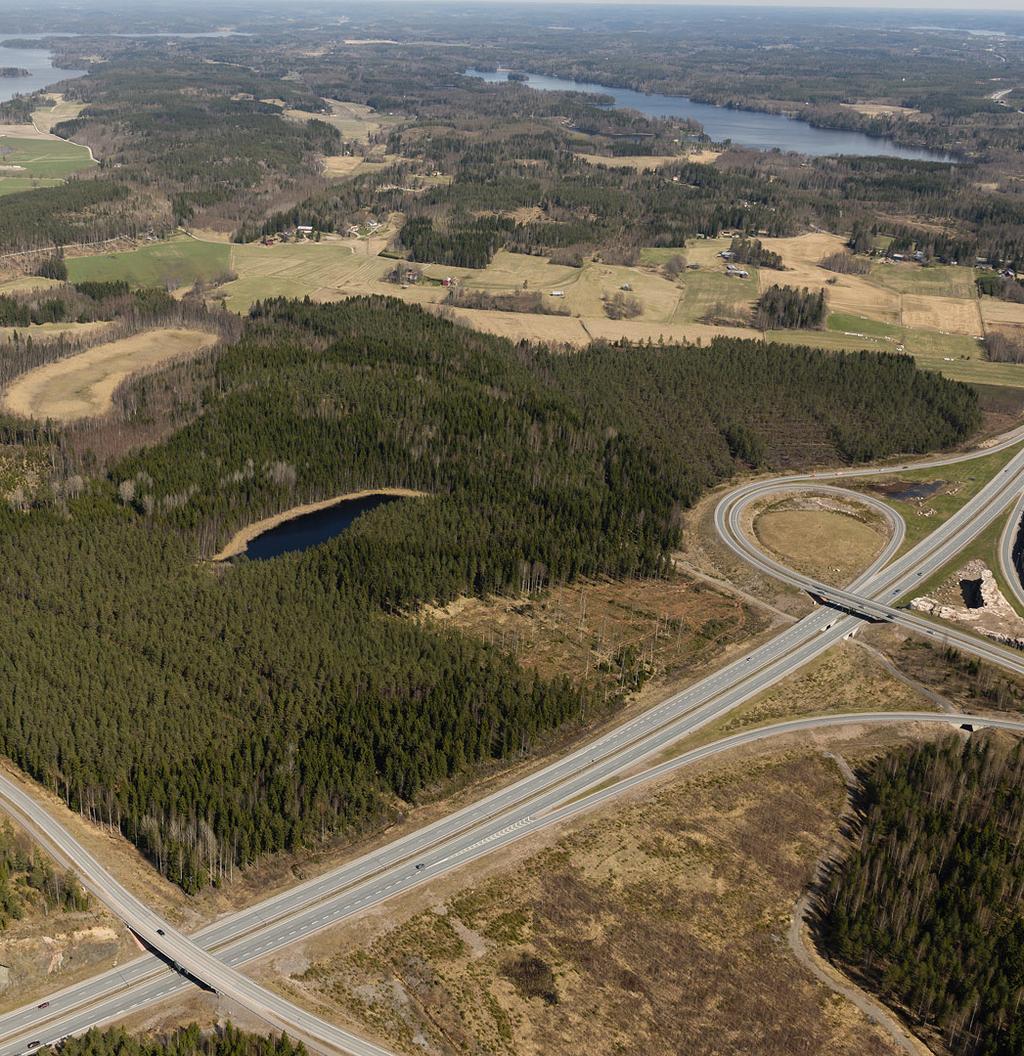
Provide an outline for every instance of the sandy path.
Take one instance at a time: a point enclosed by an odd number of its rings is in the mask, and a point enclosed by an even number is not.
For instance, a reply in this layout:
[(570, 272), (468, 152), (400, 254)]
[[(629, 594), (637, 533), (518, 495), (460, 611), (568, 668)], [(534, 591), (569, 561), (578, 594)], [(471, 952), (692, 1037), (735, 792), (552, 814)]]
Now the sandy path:
[(112, 406), (113, 393), (123, 380), (135, 372), (195, 353), (214, 344), (218, 339), (216, 334), (195, 330), (172, 329), (149, 331), (116, 341), (99, 345), (77, 354), (32, 370), (15, 379), (3, 395), (3, 406), (7, 411), (27, 417), (67, 422), (108, 412)]

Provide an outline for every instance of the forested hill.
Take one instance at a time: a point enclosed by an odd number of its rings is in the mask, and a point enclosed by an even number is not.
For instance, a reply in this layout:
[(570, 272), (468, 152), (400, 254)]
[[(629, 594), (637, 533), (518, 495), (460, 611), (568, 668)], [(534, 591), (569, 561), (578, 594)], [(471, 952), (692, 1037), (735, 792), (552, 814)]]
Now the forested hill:
[(951, 1052), (965, 1056), (1018, 1056), (1024, 1049), (1024, 1025), (1019, 1012), (1024, 989), (1024, 850), (1024, 745), (974, 737), (906, 748), (876, 762), (865, 780), (862, 827), (856, 850), (837, 872), (828, 895), (824, 935), (836, 958), (861, 975), (887, 999), (905, 1008), (920, 1024), (937, 1029)]
[(229, 1024), (213, 1033), (204, 1033), (194, 1024), (165, 1036), (150, 1037), (130, 1034), (118, 1027), (103, 1030), (93, 1029), (81, 1036), (68, 1037), (60, 1044), (59, 1049), (43, 1048), (40, 1053), (60, 1052), (61, 1056), (307, 1056), (307, 1050), (302, 1044), (293, 1042), (286, 1036), (279, 1037), (258, 1035), (240, 1031)]
[[(144, 415), (171, 378), (184, 402), (189, 383), (204, 412), (160, 445), (124, 461), (81, 494), (26, 514), (0, 510), (0, 750), (87, 815), (119, 827), (170, 877), (190, 891), (263, 854), (359, 832), (476, 764), (522, 753), (555, 727), (586, 720), (616, 700), (591, 700), (566, 683), (543, 683), (494, 649), (407, 617), (419, 602), (463, 593), (531, 588), (586, 573), (657, 573), (677, 540), (680, 509), (744, 461), (770, 464), (808, 454), (853, 459), (942, 446), (963, 440), (979, 419), (973, 393), (894, 356), (847, 356), (728, 340), (707, 348), (599, 348), (571, 357), (529, 350), (458, 328), (413, 306), (374, 298), (331, 305), (276, 301), (257, 308), (241, 342), (208, 359), (138, 379), (128, 401)], [(431, 495), (379, 508), (329, 544), (266, 562), (243, 562), (218, 577), (196, 563), (197, 547), (209, 552), (243, 522), (314, 497), (381, 485), (406, 485)]]

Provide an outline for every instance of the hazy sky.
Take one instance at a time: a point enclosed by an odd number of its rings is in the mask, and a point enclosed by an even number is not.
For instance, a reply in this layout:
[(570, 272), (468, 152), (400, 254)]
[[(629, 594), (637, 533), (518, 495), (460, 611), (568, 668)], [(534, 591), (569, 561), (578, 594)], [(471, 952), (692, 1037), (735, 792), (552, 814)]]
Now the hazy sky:
[[(724, 0), (723, 6), (741, 5), (763, 7), (826, 7), (859, 10), (867, 8), (882, 8), (890, 10), (940, 11), (962, 11), (971, 13), (986, 10), (1011, 12), (1024, 14), (1024, 0), (981, 0), (975, 3), (969, 3), (964, 0)], [(711, 6), (708, 0), (663, 0), (667, 3), (695, 4), (701, 6)], [(635, 2), (650, 2), (650, 0), (635, 0)]]

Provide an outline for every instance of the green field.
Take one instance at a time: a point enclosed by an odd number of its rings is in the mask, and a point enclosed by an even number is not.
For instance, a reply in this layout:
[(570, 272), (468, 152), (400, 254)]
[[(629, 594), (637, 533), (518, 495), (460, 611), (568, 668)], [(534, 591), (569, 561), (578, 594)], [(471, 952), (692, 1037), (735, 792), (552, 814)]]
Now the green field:
[(0, 196), (16, 193), (41, 187), (49, 187), (61, 184), (62, 180), (55, 178), (42, 178), (7, 176), (0, 176)]
[(677, 307), (671, 319), (672, 323), (693, 323), (702, 321), (705, 314), (720, 305), (727, 313), (747, 317), (759, 295), (758, 268), (744, 264), (745, 269), (751, 273), (748, 279), (730, 278), (721, 270), (686, 271), (681, 278), (682, 290)]
[(842, 313), (834, 313), (829, 316), (827, 330), (823, 332), (793, 331), (774, 333), (772, 337), (791, 343), (800, 343), (841, 350), (871, 349), (896, 352), (901, 345), (904, 352), (913, 356), (922, 368), (937, 371), (952, 379), (971, 383), (1024, 388), (1024, 365), (996, 363), (985, 360), (980, 342), (965, 335), (947, 334), (925, 329), (912, 329)]
[(961, 266), (943, 265), (925, 266), (908, 262), (892, 264), (877, 262), (872, 267), (870, 279), (878, 285), (898, 293), (973, 299), (976, 295), (973, 269)]
[(131, 285), (147, 287), (162, 286), (173, 288), (190, 285), (198, 279), (207, 282), (220, 278), (230, 270), (230, 246), (224, 243), (205, 242), (181, 236), (167, 242), (155, 243), (133, 251), (73, 258), (66, 261), (71, 282), (125, 280)]
[(0, 136), (0, 165), (9, 166), (18, 165), (25, 173), (12, 173), (13, 176), (26, 176), (59, 179), (94, 165), (87, 148), (76, 144), (59, 140), (45, 140)]

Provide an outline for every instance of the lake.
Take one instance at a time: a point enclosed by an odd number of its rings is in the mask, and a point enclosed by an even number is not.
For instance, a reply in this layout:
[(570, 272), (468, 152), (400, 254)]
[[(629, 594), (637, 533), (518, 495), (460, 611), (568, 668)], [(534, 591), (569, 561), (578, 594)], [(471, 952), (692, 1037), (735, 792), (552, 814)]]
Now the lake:
[[(778, 149), (813, 156), (848, 155), (891, 157), (918, 161), (955, 162), (954, 158), (941, 153), (902, 147), (887, 139), (853, 132), (817, 128), (798, 120), (781, 115), (734, 109), (696, 102), (687, 98), (637, 92), (633, 90), (530, 74), (526, 83), (528, 87), (546, 91), (572, 91), (611, 96), (617, 109), (632, 109), (654, 118), (678, 117), (689, 118), (700, 123), (709, 137), (717, 143), (729, 139), (737, 145), (760, 150)], [(470, 69), (464, 75), (480, 78), (490, 83), (507, 83), (507, 71), (482, 71)]]
[(402, 496), (379, 494), (341, 501), (331, 506), (301, 515), (281, 523), (250, 540), (243, 555), (251, 560), (267, 560), (289, 552), (303, 551), (326, 541), (344, 532), (360, 516), (386, 504), (400, 500)]
[(50, 51), (45, 49), (31, 49), (0, 46), (0, 67), (24, 68), (30, 71), (30, 76), (10, 78), (0, 77), (0, 102), (9, 100), (18, 94), (26, 95), (64, 79), (84, 76), (85, 70), (67, 70), (55, 68), (52, 64)]

